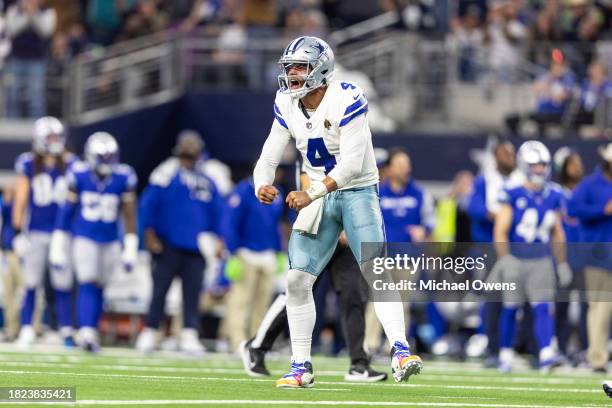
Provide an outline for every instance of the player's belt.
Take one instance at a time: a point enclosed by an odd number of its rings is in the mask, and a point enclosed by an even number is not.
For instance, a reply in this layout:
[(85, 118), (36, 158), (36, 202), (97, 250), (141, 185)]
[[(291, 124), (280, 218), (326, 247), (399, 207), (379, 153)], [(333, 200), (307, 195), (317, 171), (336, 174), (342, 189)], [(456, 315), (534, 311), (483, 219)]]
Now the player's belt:
[(362, 187), (358, 187), (346, 189), (339, 190), (339, 191), (344, 192), (354, 192), (366, 190), (373, 188), (375, 188), (375, 189), (377, 193), (379, 192), (378, 188), (378, 184), (374, 184), (376, 185), (371, 185)]

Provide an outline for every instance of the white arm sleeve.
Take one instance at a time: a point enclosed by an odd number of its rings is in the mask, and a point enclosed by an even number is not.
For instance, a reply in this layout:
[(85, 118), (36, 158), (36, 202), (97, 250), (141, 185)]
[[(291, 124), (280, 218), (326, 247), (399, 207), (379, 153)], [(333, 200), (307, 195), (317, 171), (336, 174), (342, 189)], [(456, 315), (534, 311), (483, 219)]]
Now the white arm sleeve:
[(354, 178), (360, 175), (363, 167), (366, 150), (371, 140), (371, 134), (365, 115), (360, 115), (341, 128), (340, 141), (339, 147), (340, 153), (340, 162), (329, 172), (328, 176), (334, 180), (339, 190)]
[(14, 37), (24, 30), (28, 25), (28, 20), (27, 16), (23, 13), (21, 13), (16, 5), (14, 5), (8, 9), (6, 16), (6, 31), (9, 37)]
[(435, 227), (436, 223), (436, 218), (434, 200), (431, 194), (426, 191), (423, 196), (423, 201), (421, 209), (421, 222), (424, 227), (428, 228), (433, 231)]
[(275, 120), (273, 124), (269, 135), (263, 147), (262, 152), (254, 170), (253, 175), (256, 195), (262, 185), (272, 185), (274, 181), (276, 169), (279, 163), (285, 148), (291, 137), (289, 131), (283, 127)]
[(55, 30), (57, 22), (57, 17), (56, 13), (54, 9), (47, 9), (40, 12), (33, 17), (33, 26), (38, 33), (42, 36), (46, 38), (51, 36)]

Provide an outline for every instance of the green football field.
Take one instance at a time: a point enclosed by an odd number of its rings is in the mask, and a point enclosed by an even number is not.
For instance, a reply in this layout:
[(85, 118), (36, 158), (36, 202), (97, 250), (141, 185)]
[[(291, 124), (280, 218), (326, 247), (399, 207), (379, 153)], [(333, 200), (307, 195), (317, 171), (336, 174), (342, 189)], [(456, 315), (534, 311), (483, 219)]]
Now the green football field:
[[(610, 407), (612, 400), (605, 396), (600, 386), (605, 376), (595, 376), (585, 370), (547, 375), (525, 369), (511, 375), (502, 375), (493, 370), (483, 370), (478, 362), (463, 363), (442, 361), (425, 361), (425, 372), (406, 383), (396, 384), (391, 380), (377, 384), (348, 383), (343, 381), (347, 360), (343, 358), (314, 358), (316, 385), (311, 389), (276, 389), (273, 382), (288, 366), (286, 357), (275, 357), (268, 362), (274, 377), (267, 379), (253, 379), (244, 375), (238, 357), (226, 354), (208, 354), (203, 358), (189, 358), (169, 353), (162, 353), (148, 357), (127, 349), (106, 349), (99, 355), (87, 355), (75, 350), (67, 352), (60, 349), (38, 348), (29, 353), (17, 352), (9, 345), (1, 345), (0, 350), (0, 387), (76, 387), (77, 403), (57, 405), (72, 406), (137, 406), (274, 407), (337, 406), (360, 407), (502, 407), (531, 408), (556, 406), (573, 407)], [(388, 366), (377, 364), (376, 368), (388, 370)], [(27, 403), (18, 406), (31, 406), (35, 404)]]

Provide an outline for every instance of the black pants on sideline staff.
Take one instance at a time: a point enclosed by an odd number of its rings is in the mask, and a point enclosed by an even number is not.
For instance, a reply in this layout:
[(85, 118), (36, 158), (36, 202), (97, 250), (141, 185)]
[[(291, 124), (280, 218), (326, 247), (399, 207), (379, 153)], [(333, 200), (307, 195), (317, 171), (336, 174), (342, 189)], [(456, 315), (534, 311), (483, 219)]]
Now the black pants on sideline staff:
[[(365, 331), (365, 311), (369, 293), (368, 284), (362, 276), (359, 266), (349, 247), (338, 245), (324, 273), (330, 273), (333, 288), (339, 296), (340, 304), (340, 314), (341, 323), (352, 364), (369, 363), (368, 357), (363, 347)], [(287, 323), (286, 307), (278, 308), (278, 313), (267, 328), (260, 345), (252, 345), (258, 349), (266, 352), (271, 349), (275, 340), (284, 329)], [(316, 280), (315, 286), (320, 281)]]
[(184, 327), (197, 329), (199, 324), (198, 309), (200, 290), (202, 285), (205, 266), (205, 261), (199, 252), (190, 251), (174, 248), (164, 243), (162, 252), (153, 258), (155, 265), (152, 273), (153, 283), (153, 292), (149, 312), (146, 319), (146, 327), (158, 328), (164, 315), (166, 295), (173, 280), (176, 276), (181, 277)]

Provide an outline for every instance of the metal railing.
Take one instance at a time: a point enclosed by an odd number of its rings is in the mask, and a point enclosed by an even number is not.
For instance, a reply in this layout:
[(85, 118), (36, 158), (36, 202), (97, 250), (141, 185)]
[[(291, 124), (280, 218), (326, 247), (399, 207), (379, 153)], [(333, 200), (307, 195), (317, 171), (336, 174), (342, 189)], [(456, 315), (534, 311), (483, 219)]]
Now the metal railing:
[(180, 95), (182, 90), (179, 66), (180, 62), (174, 35), (156, 35), (142, 39), (138, 39), (111, 47), (100, 55), (97, 51), (82, 54), (71, 64), (68, 74), (70, 81), (69, 91), (65, 100), (66, 116), (71, 123), (87, 123), (125, 112), (167, 102)]
[[(61, 77), (49, 80), (48, 85), (54, 96), (53, 111), (74, 124), (90, 123), (107, 117), (166, 102), (183, 94), (186, 90), (225, 89), (274, 90), (277, 86), (276, 80), (278, 55), (289, 39), (283, 38), (254, 40), (245, 37), (228, 47), (219, 37), (211, 38), (201, 33), (181, 34), (177, 32), (166, 32), (117, 44), (102, 51), (93, 50), (77, 57)], [(497, 72), (480, 57), (474, 57), (473, 63), (480, 67), (481, 75), (478, 80), (467, 81), (458, 74), (462, 53), (448, 40), (435, 40), (401, 30), (388, 30), (395, 22), (396, 13), (390, 13), (330, 35), (339, 66), (363, 74), (370, 80), (375, 95), (369, 95), (400, 127), (413, 128), (423, 124), (463, 130), (480, 129), (491, 130), (502, 126), (504, 115), (514, 111), (524, 111), (535, 104), (529, 84), (541, 68), (527, 60), (528, 50), (523, 51), (520, 63), (514, 64), (516, 72), (511, 78), (500, 80)], [(612, 63), (612, 46), (608, 43), (597, 43), (597, 53)]]

